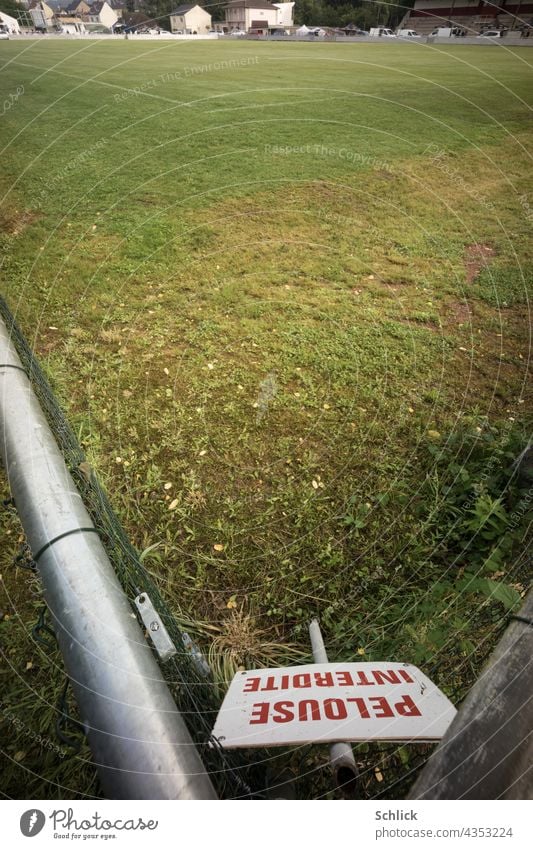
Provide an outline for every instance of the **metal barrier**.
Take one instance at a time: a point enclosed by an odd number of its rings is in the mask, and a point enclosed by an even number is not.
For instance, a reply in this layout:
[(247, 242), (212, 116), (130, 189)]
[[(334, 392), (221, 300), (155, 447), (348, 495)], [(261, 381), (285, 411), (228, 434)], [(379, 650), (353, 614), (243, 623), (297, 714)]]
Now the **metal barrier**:
[(111, 798), (215, 799), (215, 791), (140, 627), (110, 563), (97, 532), (64, 461), (5, 326), (0, 319), (0, 449), (15, 504), (42, 581), (62, 655), (79, 707), (81, 719), (105, 793)]

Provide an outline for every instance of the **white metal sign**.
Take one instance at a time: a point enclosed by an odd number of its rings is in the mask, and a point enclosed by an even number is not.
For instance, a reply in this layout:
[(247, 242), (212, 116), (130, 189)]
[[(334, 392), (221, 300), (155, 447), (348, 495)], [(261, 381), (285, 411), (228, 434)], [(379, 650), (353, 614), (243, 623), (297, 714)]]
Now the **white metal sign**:
[(417, 668), (407, 663), (366, 662), (362, 663), (330, 663), (240, 672), (233, 679), (218, 715), (213, 734), (223, 748), (251, 747), (344, 741), (382, 740), (386, 741), (437, 740), (442, 737), (456, 714), (456, 710), (446, 696)]

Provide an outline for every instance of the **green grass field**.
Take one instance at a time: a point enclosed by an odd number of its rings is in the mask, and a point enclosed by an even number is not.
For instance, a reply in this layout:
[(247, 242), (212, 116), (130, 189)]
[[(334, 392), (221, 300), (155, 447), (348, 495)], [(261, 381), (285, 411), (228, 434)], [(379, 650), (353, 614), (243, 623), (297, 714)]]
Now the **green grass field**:
[[(464, 695), (526, 589), (525, 547), (531, 502), (512, 476), (512, 461), (528, 443), (532, 391), (527, 389), (531, 328), (533, 184), (530, 156), (531, 52), (524, 48), (232, 42), (41, 41), (0, 42), (0, 79), (3, 92), (1, 194), (2, 291), (45, 368), (114, 506), (173, 609), (211, 628), (222, 669), (285, 662), (284, 644), (308, 654), (307, 621), (319, 615), (331, 659), (393, 659), (418, 663), (457, 701)], [(62, 673), (29, 638), (38, 602), (34, 578), (10, 567), (21, 532), (8, 513), (2, 531), (4, 703), (28, 727), (48, 727)], [(56, 761), (6, 719), (6, 795), (91, 793), (91, 772), (74, 760)]]

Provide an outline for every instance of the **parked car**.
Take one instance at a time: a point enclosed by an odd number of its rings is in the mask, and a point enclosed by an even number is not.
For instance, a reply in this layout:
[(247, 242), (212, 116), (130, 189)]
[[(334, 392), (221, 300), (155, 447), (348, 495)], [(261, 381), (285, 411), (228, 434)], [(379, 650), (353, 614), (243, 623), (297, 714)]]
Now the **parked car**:
[(502, 36), (502, 32), (503, 31), (491, 29), (479, 34), (477, 37), (480, 38), (498, 38)]
[(239, 37), (246, 36), (246, 31), (242, 30), (235, 30), (231, 32), (230, 35)]
[(397, 37), (392, 30), (388, 28), (382, 27), (376, 27), (370, 29), (370, 36), (376, 37), (395, 38)]
[(405, 38), (418, 38), (422, 37), (415, 31), (410, 29), (403, 29), (398, 32), (398, 37)]
[(9, 40), (10, 36), (9, 30), (4, 26), (0, 26), (0, 39), (5, 40)]

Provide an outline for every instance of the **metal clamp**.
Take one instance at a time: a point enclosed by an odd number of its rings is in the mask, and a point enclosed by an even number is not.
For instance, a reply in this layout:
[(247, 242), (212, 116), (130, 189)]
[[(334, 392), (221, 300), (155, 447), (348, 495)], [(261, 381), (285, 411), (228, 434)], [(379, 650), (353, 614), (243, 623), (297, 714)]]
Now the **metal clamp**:
[(159, 657), (163, 661), (167, 660), (178, 652), (177, 651), (160, 616), (154, 607), (147, 593), (140, 593), (134, 600), (136, 606), (145, 627), (146, 628)]

